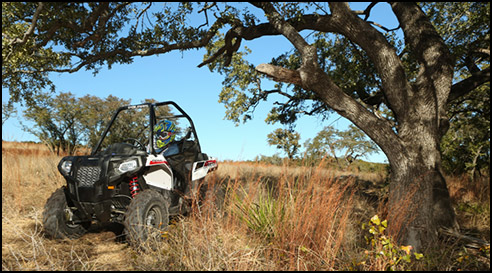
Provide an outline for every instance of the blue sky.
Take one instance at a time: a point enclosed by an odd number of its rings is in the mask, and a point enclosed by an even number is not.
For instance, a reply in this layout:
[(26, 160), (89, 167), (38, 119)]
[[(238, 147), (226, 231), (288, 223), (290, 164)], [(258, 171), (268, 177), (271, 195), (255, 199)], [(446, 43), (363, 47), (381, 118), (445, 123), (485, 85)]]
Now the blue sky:
[[(254, 113), (253, 119), (236, 127), (232, 121), (224, 119), (226, 107), (218, 102), (218, 96), (222, 88), (223, 76), (209, 71), (208, 67), (196, 68), (202, 62), (205, 49), (182, 52), (173, 52), (157, 56), (137, 57), (131, 65), (113, 65), (111, 70), (104, 68), (94, 77), (91, 71), (81, 71), (71, 74), (51, 73), (50, 78), (55, 84), (58, 91), (74, 93), (77, 98), (89, 94), (103, 98), (112, 95), (125, 99), (131, 99), (132, 104), (138, 104), (148, 97), (160, 101), (172, 100), (179, 104), (193, 119), (203, 152), (216, 157), (220, 160), (252, 160), (259, 154), (270, 156), (276, 153), (284, 154), (274, 147), (267, 144), (267, 134), (278, 128), (282, 128), (281, 124), (268, 125), (264, 121), (274, 102), (274, 97), (259, 104)], [(284, 37), (265, 37), (252, 41), (243, 41), (241, 47), (246, 46), (253, 51), (247, 59), (255, 65), (269, 62), (272, 58), (293, 48)], [(302, 145), (308, 138), (313, 138), (324, 127), (330, 125), (344, 131), (351, 122), (333, 113), (329, 119), (324, 121), (316, 117), (301, 117), (296, 124), (296, 131), (300, 133)], [(29, 125), (22, 117), (22, 110), (18, 104), (19, 109), (18, 118), (9, 118), (2, 128), (2, 139), (9, 141), (38, 141), (37, 138), (22, 130), (18, 120)], [(370, 19), (390, 28), (397, 26), (396, 20), (389, 10), (388, 4), (378, 4), (372, 13)], [(381, 151), (364, 159), (373, 162), (387, 162), (386, 156)], [(273, 82), (262, 81), (262, 89), (273, 88)], [(8, 101), (8, 90), (2, 88), (2, 102)], [(363, 9), (367, 4), (357, 3), (351, 6), (355, 9)]]

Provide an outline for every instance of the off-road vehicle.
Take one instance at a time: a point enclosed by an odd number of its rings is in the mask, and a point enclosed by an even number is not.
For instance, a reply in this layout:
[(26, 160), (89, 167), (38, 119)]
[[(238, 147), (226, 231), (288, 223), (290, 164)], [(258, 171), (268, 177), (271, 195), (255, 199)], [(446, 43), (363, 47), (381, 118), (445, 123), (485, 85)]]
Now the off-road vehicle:
[[(58, 169), (65, 179), (67, 184), (55, 191), (47, 201), (43, 214), (44, 233), (51, 238), (76, 238), (87, 232), (91, 227), (114, 223), (122, 224), (128, 242), (138, 244), (149, 239), (152, 230), (162, 231), (167, 228), (170, 215), (182, 214), (189, 210), (191, 196), (198, 193), (198, 188), (209, 172), (217, 168), (217, 160), (201, 152), (200, 144), (191, 118), (173, 101), (155, 103), (146, 103), (121, 107), (116, 111), (90, 155), (80, 156), (66, 156), (58, 163)], [(176, 137), (172, 144), (178, 147), (176, 154), (167, 154), (166, 151), (160, 152), (155, 148), (154, 126), (159, 121), (165, 119), (172, 121), (176, 124)]]

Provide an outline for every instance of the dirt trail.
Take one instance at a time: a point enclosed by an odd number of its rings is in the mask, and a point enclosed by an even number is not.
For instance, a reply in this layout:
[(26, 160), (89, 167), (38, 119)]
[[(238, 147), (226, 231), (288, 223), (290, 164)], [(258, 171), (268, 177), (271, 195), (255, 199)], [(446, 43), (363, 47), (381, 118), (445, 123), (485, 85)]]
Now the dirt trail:
[(135, 257), (135, 252), (125, 243), (119, 241), (113, 231), (104, 231), (89, 233), (77, 239), (54, 240), (44, 237), (39, 219), (35, 219), (31, 216), (18, 216), (14, 218), (2, 214), (2, 270), (136, 270), (133, 267), (133, 260)]
[(130, 260), (130, 256), (132, 251), (126, 243), (118, 242), (113, 232), (109, 231), (98, 233), (89, 233), (74, 241), (74, 244), (79, 243), (88, 247), (87, 253), (88, 257), (96, 270), (132, 270)]

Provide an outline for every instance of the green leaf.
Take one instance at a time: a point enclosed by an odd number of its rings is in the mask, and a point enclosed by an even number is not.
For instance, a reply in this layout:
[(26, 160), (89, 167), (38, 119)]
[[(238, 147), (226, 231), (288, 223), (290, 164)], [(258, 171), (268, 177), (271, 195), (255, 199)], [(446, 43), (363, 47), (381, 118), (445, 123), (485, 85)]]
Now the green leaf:
[(379, 215), (375, 215), (369, 220), (376, 225), (380, 225), (380, 220), (378, 216)]
[(385, 229), (385, 227), (381, 226), (379, 226), (378, 229), (379, 229), (379, 233), (383, 233)]
[(373, 234), (373, 235), (377, 234), (377, 233), (374, 227), (370, 227), (369, 229), (369, 233)]

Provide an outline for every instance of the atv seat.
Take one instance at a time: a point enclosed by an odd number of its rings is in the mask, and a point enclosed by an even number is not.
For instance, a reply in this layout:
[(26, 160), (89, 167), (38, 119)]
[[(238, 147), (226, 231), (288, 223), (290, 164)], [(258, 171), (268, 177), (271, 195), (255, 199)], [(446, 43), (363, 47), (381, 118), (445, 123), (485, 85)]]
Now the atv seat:
[(196, 142), (192, 141), (185, 140), (177, 142), (179, 148), (179, 152), (175, 154), (171, 154), (167, 155), (164, 152), (164, 155), (174, 171), (176, 171), (179, 176), (183, 179), (186, 184), (192, 177), (188, 177), (191, 170), (192, 164), (196, 161), (198, 153), (198, 148)]

